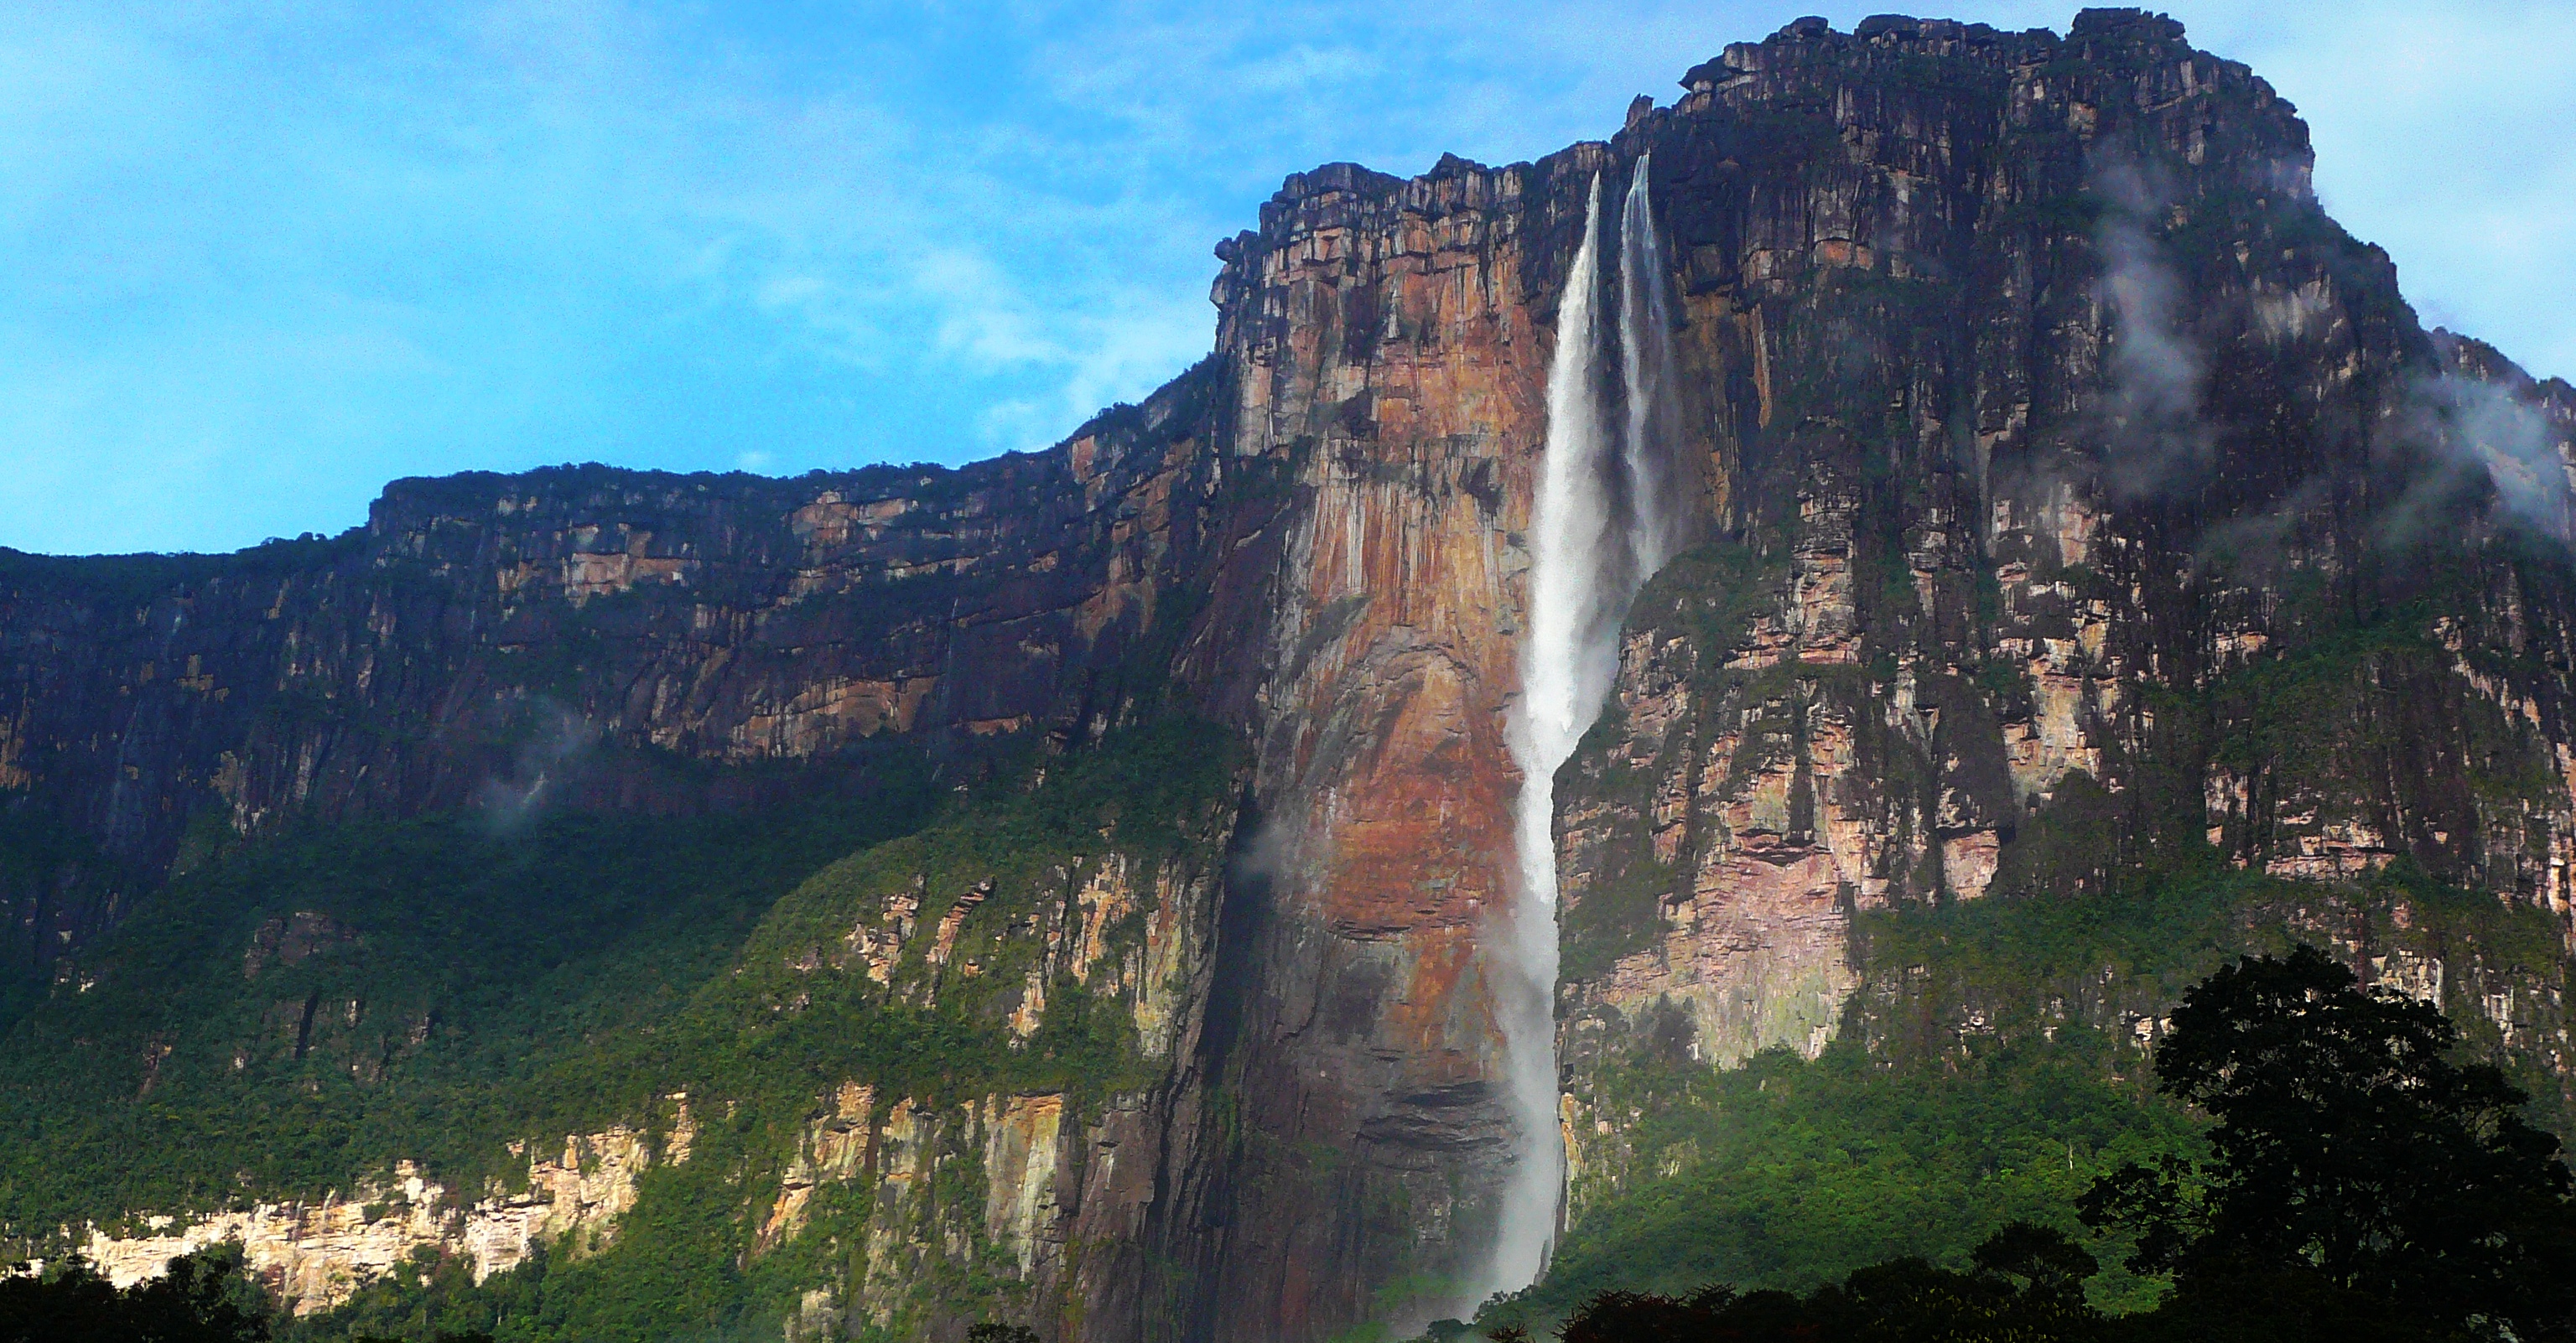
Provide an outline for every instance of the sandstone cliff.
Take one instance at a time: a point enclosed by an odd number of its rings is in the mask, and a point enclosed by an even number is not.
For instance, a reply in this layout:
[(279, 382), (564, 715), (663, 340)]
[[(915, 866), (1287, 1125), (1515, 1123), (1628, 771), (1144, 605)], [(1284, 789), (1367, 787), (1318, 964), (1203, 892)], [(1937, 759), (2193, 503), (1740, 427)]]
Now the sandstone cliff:
[(881, 468), (788, 481), (578, 469), (395, 482), (360, 529), (336, 539), (275, 542), (238, 555), (65, 560), (9, 555), (0, 571), (0, 785), (14, 790), (13, 823), (58, 839), (0, 887), (23, 965), (38, 971), (112, 921), (116, 893), (141, 890), (190, 857), (189, 827), (253, 837), (288, 825), (541, 801), (673, 811), (749, 805), (793, 789), (795, 771), (733, 772), (709, 786), (685, 762), (783, 762), (847, 774), (873, 739), (966, 740), (1028, 731), (1068, 740), (1101, 732), (1163, 678), (1152, 657), (1132, 658), (1150, 631), (1185, 621), (1224, 469), (1211, 429), (1212, 364), (1179, 379), (1143, 406), (1107, 412), (1054, 451), (955, 470)]
[(2508, 1046), (2563, 1057), (2557, 970), (2410, 934), (2403, 901), (2325, 892), (2395, 865), (2566, 922), (2576, 819), (2569, 542), (2576, 397), (2473, 341), (2419, 328), (2385, 255), (2339, 230), (2313, 198), (2306, 128), (2262, 80), (2137, 12), (2088, 11), (2066, 36), (1884, 17), (1845, 34), (1808, 19), (1689, 71), (1673, 106), (1639, 105), (1614, 137), (1500, 169), (1449, 159), (1412, 181), (1340, 164), (1297, 175), (1219, 255), (1215, 354), (1139, 407), (1111, 411), (1050, 452), (951, 471), (888, 468), (786, 481), (576, 470), (396, 483), (360, 532), (231, 555), (0, 564), (0, 792), (17, 835), (0, 886), (20, 971), (79, 990), (90, 945), (176, 868), (292, 827), (459, 810), (731, 811), (870, 781), (898, 756), (969, 784), (1180, 711), (1238, 739), (1243, 762), (1185, 860), (1106, 835), (984, 904), (967, 867), (886, 869), (826, 940), (747, 944), (740, 974), (810, 977), (763, 1009), (791, 1015), (835, 992), (886, 1005), (968, 1004), (1032, 1039), (1067, 981), (1118, 1004), (1141, 1069), (1085, 1101), (1049, 1087), (918, 1096), (857, 1073), (816, 1082), (745, 1212), (748, 1261), (826, 1242), (788, 1328), (964, 1328), (942, 1271), (1009, 1282), (1009, 1311), (1054, 1338), (1311, 1339), (1464, 1311), (1521, 1138), (1501, 1105), (1491, 918), (1513, 902), (1508, 746), (1556, 317), (1590, 197), (1648, 169), (1673, 294), (1678, 428), (1701, 532), (1630, 612), (1612, 703), (1557, 785), (1565, 969), (1557, 1011), (1576, 1222), (1644, 1164), (1643, 1109), (1605, 1102), (1602, 1071), (1644, 1049), (1723, 1069), (1776, 1046), (1813, 1056), (1853, 1029), (1882, 1052), (2077, 1019), (2151, 1045), (2164, 984), (1952, 985), (1863, 926), (1874, 912), (2115, 892), (2141, 870), (2243, 871), (2306, 884), (2261, 917), (2327, 937), (2374, 974), (2486, 1016)]

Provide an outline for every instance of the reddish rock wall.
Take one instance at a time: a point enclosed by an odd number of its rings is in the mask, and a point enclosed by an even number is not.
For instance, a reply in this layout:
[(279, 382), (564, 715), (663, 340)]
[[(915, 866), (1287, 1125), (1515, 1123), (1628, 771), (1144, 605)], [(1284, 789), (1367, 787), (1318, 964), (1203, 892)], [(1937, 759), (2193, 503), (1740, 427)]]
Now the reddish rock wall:
[[(751, 805), (781, 790), (863, 782), (895, 750), (968, 774), (996, 741), (1071, 746), (1178, 703), (1252, 743), (1230, 871), (1164, 897), (1190, 938), (1188, 993), (1119, 981), (1171, 1060), (1166, 1079), (1081, 1127), (1021, 1096), (938, 1117), (871, 1096), (849, 1123), (930, 1150), (977, 1151), (994, 1182), (979, 1224), (1051, 1304), (1036, 1317), (1101, 1338), (1308, 1339), (1445, 1312), (1486, 1244), (1510, 1147), (1479, 928), (1511, 895), (1505, 714), (1515, 687), (1528, 513), (1557, 303), (1594, 175), (1610, 197), (1647, 152), (1673, 272), (1682, 412), (1713, 532), (1639, 599), (1610, 713), (1558, 782), (1567, 966), (1559, 1017), (1579, 1180), (1617, 1175), (1625, 1116), (1595, 1110), (1586, 1069), (1649, 1029), (1716, 1067), (1768, 1046), (1821, 1050), (1861, 979), (1851, 920), (1875, 905), (2094, 890), (2121, 866), (2182, 852), (2324, 880), (2408, 857), (2448, 880), (2565, 912), (2576, 836), (2576, 607), (2566, 524), (2481, 482), (2569, 463), (2576, 395), (2413, 321), (2386, 257), (2335, 229), (2309, 192), (2306, 129), (2250, 71), (2192, 50), (2166, 20), (2101, 11), (2063, 38), (1889, 18), (1844, 35), (1807, 20), (1689, 72), (1681, 101), (1538, 163), (1492, 169), (1451, 159), (1411, 182), (1340, 164), (1296, 176), (1221, 253), (1216, 355), (1138, 407), (1113, 410), (1052, 451), (952, 471), (883, 469), (787, 481), (577, 470), (397, 483), (358, 534), (223, 557), (0, 563), (0, 809), (49, 840), (0, 872), (12, 956), (40, 976), (192, 850), (191, 833), (547, 799), (662, 810)], [(807, 1302), (800, 1332), (893, 1299), (866, 1276)], [(807, 1189), (847, 1174), (849, 1137), (826, 1124), (799, 1154)], [(870, 937), (940, 937), (890, 906)], [(893, 1227), (908, 1195), (893, 1158), (877, 1170)], [(887, 1265), (922, 1247), (889, 1230)]]

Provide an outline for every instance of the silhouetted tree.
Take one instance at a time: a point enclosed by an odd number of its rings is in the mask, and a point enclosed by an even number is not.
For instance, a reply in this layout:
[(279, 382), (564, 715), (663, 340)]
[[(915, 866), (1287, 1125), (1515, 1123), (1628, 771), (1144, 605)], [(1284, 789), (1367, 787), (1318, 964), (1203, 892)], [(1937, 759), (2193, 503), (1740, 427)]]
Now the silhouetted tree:
[(268, 1314), (251, 1284), (241, 1276), (239, 1247), (226, 1246), (171, 1260), (165, 1274), (120, 1291), (78, 1256), (49, 1266), (43, 1274), (0, 1277), (0, 1343), (57, 1343), (62, 1340), (115, 1340), (119, 1343), (261, 1343), (269, 1338)]
[(1562, 1343), (1823, 1343), (1846, 1339), (1884, 1340), (1888, 1343), (2082, 1343), (2100, 1336), (2103, 1320), (2084, 1299), (2083, 1284), (2098, 1268), (2092, 1256), (2055, 1229), (2014, 1222), (1976, 1249), (1973, 1271), (1959, 1273), (1910, 1257), (1856, 1271), (1841, 1284), (1824, 1286), (1803, 1299), (1781, 1290), (1743, 1293), (1715, 1285), (1685, 1297), (1621, 1291), (1599, 1293), (1567, 1320)]
[(36, 1343), (41, 1340), (107, 1336), (99, 1332), (115, 1323), (121, 1304), (119, 1291), (83, 1259), (48, 1266), (40, 1276), (19, 1271), (0, 1278), (0, 1343)]
[(2521, 1120), (2524, 1096), (2491, 1065), (2453, 1061), (2458, 1032), (2437, 1008), (2390, 993), (2362, 991), (2349, 971), (2310, 946), (2284, 957), (2246, 956), (2187, 993), (2155, 1058), (2160, 1089), (2211, 1114), (2212, 1161), (2197, 1167), (2170, 1157), (2155, 1167), (2128, 1165), (2098, 1182), (2081, 1203), (2087, 1224), (2134, 1232), (2133, 1269), (2176, 1274), (2176, 1295), (2158, 1315), (2167, 1326), (2206, 1338), (2421, 1337), (2452, 1331), (2525, 1340), (2576, 1336), (2576, 1222), (2557, 1140)]
[(1561, 1336), (1564, 1343), (1699, 1343), (1736, 1299), (1731, 1288), (1707, 1287), (1685, 1298), (1629, 1291), (1606, 1291), (1595, 1295), (1568, 1320)]

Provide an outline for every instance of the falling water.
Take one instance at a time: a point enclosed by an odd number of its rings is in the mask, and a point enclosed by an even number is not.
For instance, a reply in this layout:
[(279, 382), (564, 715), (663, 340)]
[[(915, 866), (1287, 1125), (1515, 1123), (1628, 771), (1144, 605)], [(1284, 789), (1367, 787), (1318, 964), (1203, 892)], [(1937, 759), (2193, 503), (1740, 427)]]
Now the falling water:
[(1561, 302), (1547, 396), (1548, 428), (1532, 523), (1529, 609), (1521, 658), (1522, 691), (1510, 733), (1512, 754), (1524, 777), (1513, 816), (1519, 891), (1509, 932), (1515, 982), (1502, 987), (1508, 1104), (1524, 1141), (1505, 1193), (1490, 1290), (1515, 1290), (1536, 1280), (1552, 1246), (1563, 1189), (1564, 1162), (1554, 1047), (1553, 1002), (1558, 965), (1557, 876), (1552, 830), (1554, 776), (1599, 713), (1618, 671), (1618, 627), (1641, 581), (1679, 548), (1684, 510), (1672, 462), (1670, 309), (1641, 159), (1622, 210), (1619, 330), (1627, 432), (1614, 435), (1605, 401), (1599, 264), (1600, 180), (1592, 182), (1585, 230)]
[(1627, 472), (1629, 567), (1614, 606), (1623, 614), (1638, 586), (1682, 548), (1690, 493), (1674, 454), (1680, 443), (1674, 397), (1671, 309), (1662, 246), (1653, 224), (1649, 191), (1650, 152), (1637, 161), (1625, 199), (1621, 224), (1621, 336), (1627, 428), (1624, 450)]
[(1496, 1289), (1513, 1290), (1536, 1279), (1552, 1241), (1561, 1191), (1563, 1154), (1558, 1120), (1552, 1006), (1558, 956), (1555, 913), (1556, 877), (1551, 831), (1554, 775), (1606, 692), (1616, 663), (1605, 666), (1588, 637), (1601, 622), (1600, 589), (1593, 571), (1615, 543), (1605, 448), (1609, 440), (1598, 379), (1600, 182), (1591, 184), (1585, 232), (1563, 291), (1547, 394), (1548, 428), (1533, 512), (1529, 607), (1521, 660), (1522, 692), (1511, 730), (1511, 752), (1524, 777), (1513, 820), (1520, 886), (1510, 929), (1512, 960), (1520, 981), (1507, 985), (1502, 1017), (1509, 1107), (1523, 1139), (1506, 1191), (1492, 1270)]

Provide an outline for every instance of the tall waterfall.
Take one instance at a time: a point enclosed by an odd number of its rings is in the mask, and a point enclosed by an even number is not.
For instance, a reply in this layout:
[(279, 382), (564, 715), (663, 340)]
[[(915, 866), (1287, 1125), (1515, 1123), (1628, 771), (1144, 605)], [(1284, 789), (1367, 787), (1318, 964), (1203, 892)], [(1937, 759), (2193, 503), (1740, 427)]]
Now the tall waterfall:
[(1630, 510), (1627, 532), (1632, 567), (1615, 603), (1622, 617), (1638, 586), (1683, 548), (1696, 479), (1680, 470), (1678, 416), (1673, 387), (1672, 310), (1663, 250), (1652, 220), (1649, 183), (1650, 152), (1637, 161), (1624, 202), (1621, 225), (1621, 337), (1627, 429), (1624, 447)]
[(1521, 695), (1511, 727), (1511, 751), (1524, 779), (1513, 816), (1519, 889), (1509, 928), (1516, 982), (1501, 987), (1509, 1105), (1523, 1143), (1505, 1195), (1489, 1290), (1516, 1290), (1536, 1279), (1552, 1247), (1563, 1190), (1564, 1163), (1552, 1010), (1558, 969), (1557, 876), (1552, 830), (1555, 774), (1600, 712), (1618, 671), (1618, 629), (1640, 583), (1679, 548), (1686, 511), (1672, 453), (1670, 305), (1648, 197), (1647, 162), (1635, 166), (1621, 217), (1619, 338), (1626, 432), (1614, 432), (1606, 400), (1599, 250), (1600, 180), (1592, 180), (1585, 233), (1565, 284), (1547, 393), (1548, 428), (1532, 518), (1529, 602), (1520, 662)]

